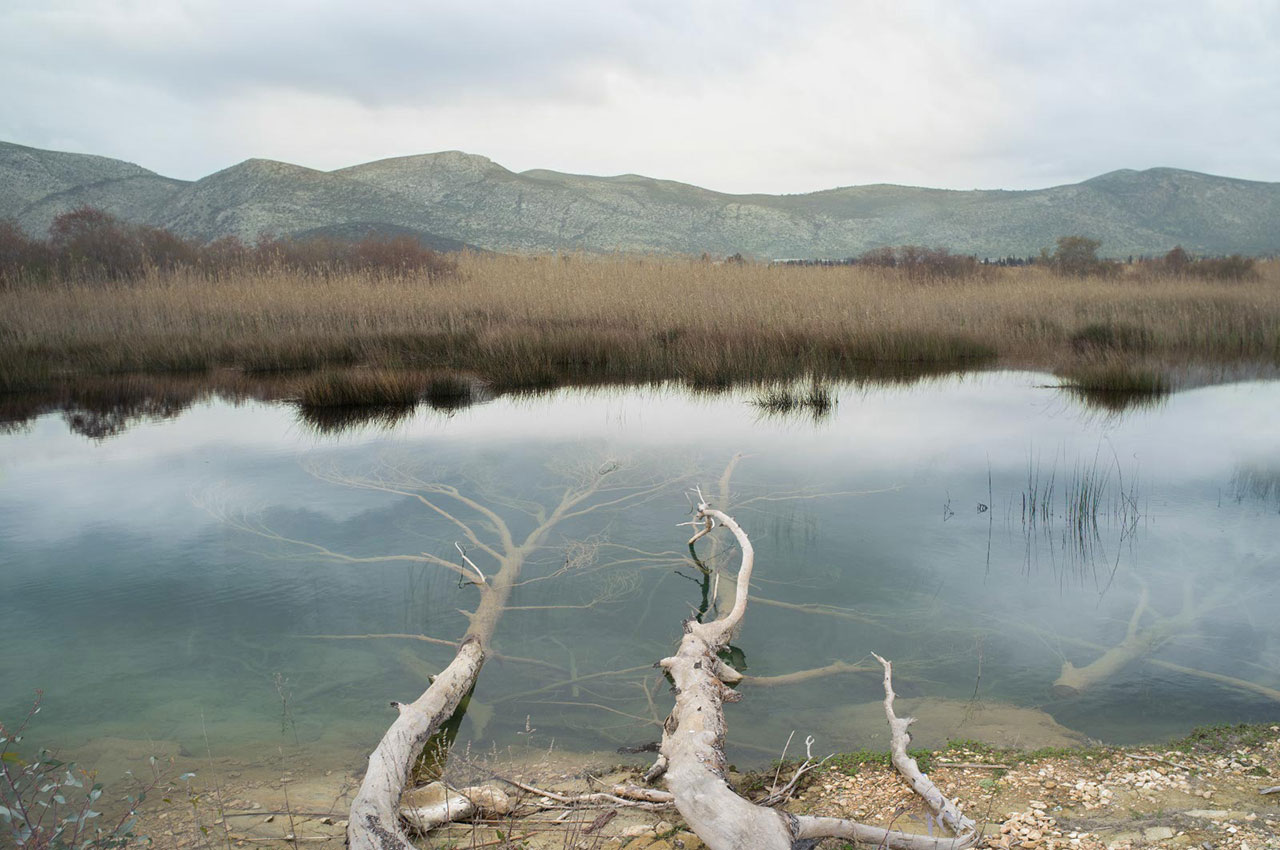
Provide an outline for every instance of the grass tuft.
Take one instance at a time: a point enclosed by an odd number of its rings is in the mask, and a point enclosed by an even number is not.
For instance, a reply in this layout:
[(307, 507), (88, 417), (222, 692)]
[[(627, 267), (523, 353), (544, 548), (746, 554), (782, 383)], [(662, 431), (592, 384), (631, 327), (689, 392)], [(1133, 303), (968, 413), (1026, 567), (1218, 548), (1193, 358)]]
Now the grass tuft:
[(750, 402), (763, 413), (769, 415), (787, 415), (805, 411), (817, 420), (829, 417), (838, 401), (831, 389), (825, 385), (813, 383), (806, 389), (800, 390), (792, 386), (781, 385), (768, 388)]
[(1174, 748), (1186, 752), (1195, 752), (1228, 755), (1240, 749), (1259, 747), (1277, 740), (1280, 736), (1274, 729), (1274, 724), (1224, 724), (1196, 727), (1187, 737), (1172, 744)]
[(1068, 392), (1090, 406), (1107, 411), (1117, 412), (1158, 405), (1164, 401), (1172, 390), (1171, 382), (1159, 371), (1148, 367), (1128, 363), (1111, 357), (1101, 361), (1085, 362), (1071, 367), (1066, 373)]
[(352, 370), (340, 372), (324, 372), (309, 377), (299, 391), (299, 404), (306, 408), (335, 408), (365, 406), (415, 406), (422, 397), (422, 380), (418, 374), (382, 369), (372, 370)]

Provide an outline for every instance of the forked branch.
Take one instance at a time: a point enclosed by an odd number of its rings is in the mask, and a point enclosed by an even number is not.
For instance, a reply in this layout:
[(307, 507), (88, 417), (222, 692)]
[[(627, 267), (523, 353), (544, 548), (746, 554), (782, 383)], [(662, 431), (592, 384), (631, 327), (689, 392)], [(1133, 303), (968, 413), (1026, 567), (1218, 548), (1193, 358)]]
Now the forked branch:
[(978, 836), (973, 824), (948, 801), (906, 753), (908, 720), (900, 720), (894, 715), (890, 665), (883, 661), (887, 717), (893, 730), (893, 763), (944, 824), (956, 832), (954, 837), (919, 834), (864, 825), (851, 820), (795, 815), (753, 804), (736, 793), (727, 782), (727, 764), (723, 746), (727, 731), (722, 705), (742, 698), (730, 685), (744, 678), (718, 657), (740, 627), (745, 614), (755, 554), (747, 534), (733, 518), (701, 501), (695, 521), (710, 520), (729, 529), (737, 540), (742, 557), (733, 607), (725, 615), (710, 623), (684, 622), (684, 634), (676, 654), (659, 662), (675, 683), (676, 705), (665, 723), (660, 757), (648, 777), (663, 776), (681, 815), (711, 850), (754, 848), (761, 850), (795, 850), (810, 846), (818, 839), (830, 837), (854, 839), (900, 850), (958, 850), (974, 845)]

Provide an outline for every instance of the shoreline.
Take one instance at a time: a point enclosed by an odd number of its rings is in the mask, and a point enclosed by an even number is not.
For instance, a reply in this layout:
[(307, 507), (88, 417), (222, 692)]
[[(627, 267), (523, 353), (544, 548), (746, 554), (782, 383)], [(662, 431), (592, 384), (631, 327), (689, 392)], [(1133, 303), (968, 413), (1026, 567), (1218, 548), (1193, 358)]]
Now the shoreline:
[[(931, 778), (984, 828), (979, 847), (1037, 850), (1115, 850), (1145, 847), (1203, 847), (1261, 850), (1280, 839), (1280, 799), (1258, 793), (1280, 782), (1280, 725), (1259, 724), (1200, 728), (1184, 739), (1154, 746), (1049, 748), (1035, 751), (996, 748), (974, 741), (951, 741), (946, 747), (916, 753)], [(177, 782), (142, 808), (141, 831), (162, 847), (342, 847), (347, 805), (363, 767), (310, 769), (308, 760), (281, 755), (254, 766), (232, 758), (178, 760), (171, 769), (197, 771), (192, 790)], [(511, 816), (439, 828), (425, 846), (451, 840), (462, 846), (519, 846), (539, 850), (558, 848), (694, 850), (704, 845), (683, 828), (679, 814), (618, 808), (597, 831), (583, 835), (584, 825), (594, 823), (610, 808), (563, 809), (521, 816), (520, 808)], [(925, 832), (924, 811), (908, 786), (887, 763), (887, 753), (863, 752), (838, 755), (801, 780), (796, 796), (783, 807), (797, 813), (838, 815)], [(521, 804), (537, 798), (499, 781), (501, 776), (556, 792), (581, 793), (599, 784), (635, 780), (648, 763), (621, 763), (607, 754), (535, 753), (474, 756), (464, 751), (445, 772), (451, 786), (488, 782), (505, 788)], [(773, 784), (774, 769), (730, 774), (738, 789), (755, 797)], [(193, 807), (188, 789), (201, 799)]]
[[(138, 423), (173, 418), (195, 405), (216, 400), (238, 405), (250, 401), (294, 407), (301, 422), (318, 433), (339, 433), (368, 426), (388, 428), (424, 409), (444, 416), (503, 398), (529, 397), (564, 391), (624, 391), (638, 388), (701, 395), (744, 393), (762, 416), (797, 416), (819, 420), (834, 413), (833, 397), (840, 388), (908, 387), (925, 382), (1007, 373), (1043, 375), (1039, 388), (1064, 394), (1090, 411), (1107, 416), (1154, 407), (1180, 392), (1203, 387), (1280, 379), (1280, 366), (1241, 363), (1188, 367), (1164, 376), (1165, 384), (1156, 390), (1086, 390), (1032, 365), (999, 364), (904, 377), (885, 375), (815, 381), (810, 378), (732, 382), (708, 388), (681, 381), (580, 381), (519, 390), (496, 388), (468, 374), (399, 370), (392, 375), (357, 367), (251, 376), (230, 367), (197, 374), (150, 373), (68, 376), (35, 389), (0, 391), (0, 432), (20, 428), (42, 415), (61, 413), (76, 430), (96, 439), (112, 436)], [(353, 385), (331, 401), (309, 399), (311, 391), (328, 395), (332, 384)], [(391, 380), (398, 393), (387, 399), (377, 384)], [(372, 400), (360, 396), (366, 388), (374, 394)]]

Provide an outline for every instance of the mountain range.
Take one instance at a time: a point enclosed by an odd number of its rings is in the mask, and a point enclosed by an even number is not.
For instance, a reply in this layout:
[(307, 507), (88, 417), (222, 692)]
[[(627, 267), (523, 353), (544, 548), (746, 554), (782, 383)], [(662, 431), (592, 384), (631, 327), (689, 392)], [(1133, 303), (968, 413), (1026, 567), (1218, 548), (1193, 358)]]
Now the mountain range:
[(11, 218), (32, 235), (44, 235), (53, 217), (82, 205), (96, 206), (132, 222), (163, 227), (199, 241), (230, 235), (251, 241), (261, 235), (359, 237), (370, 234), (408, 234), (439, 250), (473, 247), (498, 252), (566, 251), (743, 254), (759, 258), (843, 258), (883, 245), (920, 244), (986, 257), (1034, 255), (1064, 234), (1100, 239), (1104, 255), (1159, 254), (1178, 244), (1196, 254), (1269, 254), (1280, 250), (1280, 183), (1250, 181), (1169, 168), (1114, 171), (1079, 183), (1034, 190), (948, 190), (877, 184), (790, 195), (725, 194), (682, 183), (634, 175), (588, 176), (541, 170), (513, 172), (482, 156), (453, 151), (381, 160), (326, 172), (271, 160), (251, 159), (192, 182), (166, 177), (129, 162), (98, 156), (50, 151), (0, 142), (0, 219)]

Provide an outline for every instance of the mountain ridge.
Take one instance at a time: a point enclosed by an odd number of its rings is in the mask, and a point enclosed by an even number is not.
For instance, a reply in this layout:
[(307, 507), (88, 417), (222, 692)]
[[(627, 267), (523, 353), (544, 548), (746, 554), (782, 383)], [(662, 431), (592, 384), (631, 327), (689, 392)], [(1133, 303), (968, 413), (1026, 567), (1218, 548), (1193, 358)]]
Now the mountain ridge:
[(166, 177), (134, 163), (88, 154), (65, 153), (0, 142), (0, 218), (13, 218), (28, 232), (42, 236), (56, 215), (87, 203), (137, 223), (165, 227), (189, 238), (205, 240), (231, 235), (251, 241), (266, 232), (278, 236), (377, 232), (418, 234), (425, 244), (473, 246), (502, 253), (554, 251), (745, 254), (758, 257), (842, 258), (884, 245), (922, 244), (990, 257), (1034, 254), (1061, 235), (1080, 234), (1101, 240), (1104, 255), (1159, 254), (1178, 244), (1195, 253), (1267, 254), (1280, 250), (1280, 184), (1163, 167), (1113, 170), (1077, 183), (1034, 189), (944, 189), (885, 183), (844, 186), (798, 194), (733, 194), (636, 174), (588, 175), (537, 169), (515, 172), (482, 155), (453, 150), (390, 158), (324, 171), (277, 160), (251, 158), (191, 182)]

